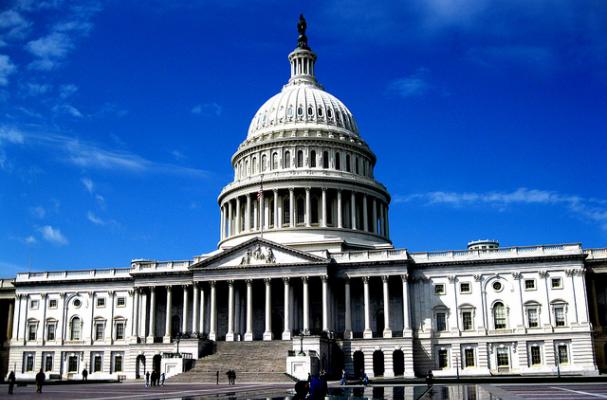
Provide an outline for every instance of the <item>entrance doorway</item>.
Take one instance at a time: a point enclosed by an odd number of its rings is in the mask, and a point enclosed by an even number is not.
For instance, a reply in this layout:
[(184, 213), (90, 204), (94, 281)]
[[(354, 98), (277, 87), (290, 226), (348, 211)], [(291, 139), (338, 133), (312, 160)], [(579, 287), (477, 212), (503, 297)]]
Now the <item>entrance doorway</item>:
[(383, 376), (384, 374), (385, 369), (384, 362), (384, 356), (383, 351), (379, 350), (376, 350), (373, 354), (373, 368), (374, 376), (379, 377)]
[(364, 371), (364, 353), (361, 351), (355, 351), (353, 355), (353, 361), (354, 375), (357, 377), (361, 377)]
[(146, 370), (145, 365), (145, 356), (143, 355), (138, 355), (136, 359), (136, 379), (138, 379), (142, 378), (145, 374)]
[(162, 359), (161, 355), (157, 354), (158, 355), (154, 355), (153, 360), (153, 370), (159, 372), (161, 372), (161, 359)]
[(393, 369), (395, 376), (400, 376), (404, 375), (404, 354), (402, 350), (395, 350), (393, 353)]

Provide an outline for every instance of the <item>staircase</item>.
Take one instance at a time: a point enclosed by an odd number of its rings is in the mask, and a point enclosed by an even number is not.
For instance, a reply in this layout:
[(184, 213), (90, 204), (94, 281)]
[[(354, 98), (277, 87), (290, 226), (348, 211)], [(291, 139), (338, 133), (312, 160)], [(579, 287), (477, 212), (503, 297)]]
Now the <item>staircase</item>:
[(188, 371), (170, 378), (169, 382), (192, 383), (216, 383), (216, 374), (219, 370), (219, 384), (228, 384), (226, 372), (231, 369), (236, 372), (236, 383), (290, 383), (294, 382), (289, 376), (285, 374), (287, 353), (292, 347), (291, 341), (276, 341), (227, 342), (221, 341), (216, 343), (216, 353), (196, 360), (194, 367)]

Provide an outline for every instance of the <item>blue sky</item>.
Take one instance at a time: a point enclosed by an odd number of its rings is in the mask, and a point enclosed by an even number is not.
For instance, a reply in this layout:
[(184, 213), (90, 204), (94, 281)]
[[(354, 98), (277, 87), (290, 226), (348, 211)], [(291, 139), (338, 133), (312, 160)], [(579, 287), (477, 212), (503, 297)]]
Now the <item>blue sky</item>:
[(396, 246), (415, 251), (464, 248), (469, 239), (498, 238), (504, 246), (580, 242), (586, 247), (607, 247), (607, 23), (607, 1), (419, 0), (392, 2), (330, 0), (321, 2), (243, 1), (25, 1), (1, 2), (0, 15), (0, 275), (9, 276), (19, 271), (113, 266), (126, 267), (133, 258), (184, 259), (215, 249), (218, 238), (219, 212), (215, 197), (232, 178), (229, 159), (245, 136), (250, 120), (257, 108), (286, 82), (289, 72), (287, 55), (295, 46), (297, 16), (306, 13), (310, 45), (318, 55), (316, 75), (326, 89), (344, 101), (355, 115), (362, 134), (378, 156), (376, 175), (392, 193), (390, 233)]

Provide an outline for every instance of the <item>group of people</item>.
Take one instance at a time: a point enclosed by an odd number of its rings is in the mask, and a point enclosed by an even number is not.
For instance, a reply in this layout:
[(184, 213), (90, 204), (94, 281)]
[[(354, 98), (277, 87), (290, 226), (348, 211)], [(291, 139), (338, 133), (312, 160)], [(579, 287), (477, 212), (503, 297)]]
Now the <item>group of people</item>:
[(154, 370), (152, 372), (148, 371), (146, 372), (145, 377), (145, 387), (156, 386), (164, 386), (165, 380), (165, 373), (159, 373), (158, 371)]
[(233, 370), (228, 370), (226, 373), (228, 380), (229, 385), (234, 385), (235, 383), (236, 376), (236, 372)]
[(328, 384), (326, 371), (322, 370), (319, 375), (314, 375), (308, 374), (308, 381), (298, 381), (295, 385), (295, 393), (294, 400), (299, 400), (308, 399), (312, 400), (325, 398), (328, 392)]

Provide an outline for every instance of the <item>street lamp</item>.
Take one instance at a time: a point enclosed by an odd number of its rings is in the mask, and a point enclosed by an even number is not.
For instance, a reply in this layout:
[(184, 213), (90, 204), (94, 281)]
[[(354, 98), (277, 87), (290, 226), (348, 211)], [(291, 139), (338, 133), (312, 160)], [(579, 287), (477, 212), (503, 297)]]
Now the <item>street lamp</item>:
[(179, 344), (182, 336), (182, 332), (178, 332), (176, 335), (176, 352), (179, 357), (180, 355), (179, 348)]
[(305, 355), (304, 351), (303, 350), (303, 342), (304, 336), (303, 332), (299, 334), (300, 338), (300, 351), (298, 355)]

